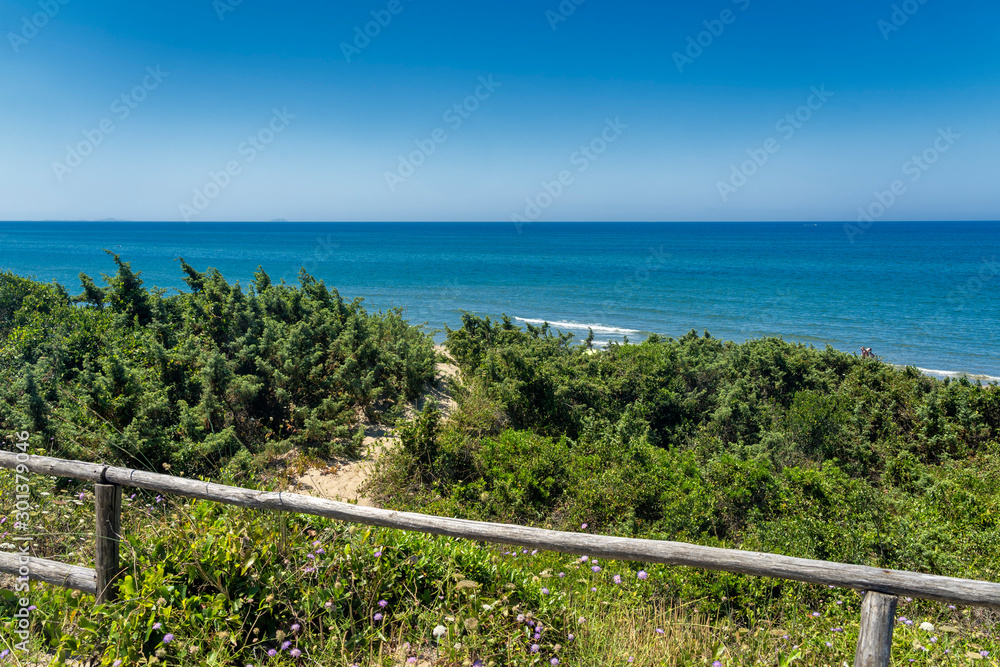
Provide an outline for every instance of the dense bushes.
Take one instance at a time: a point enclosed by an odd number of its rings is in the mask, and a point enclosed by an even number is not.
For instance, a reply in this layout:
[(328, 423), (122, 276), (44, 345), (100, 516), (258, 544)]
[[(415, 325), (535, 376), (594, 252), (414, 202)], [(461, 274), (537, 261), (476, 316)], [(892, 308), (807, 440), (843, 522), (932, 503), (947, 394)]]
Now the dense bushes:
[(338, 293), (303, 272), (298, 286), (274, 285), (261, 269), (248, 289), (227, 282), (215, 269), (203, 274), (180, 260), (190, 293), (169, 296), (145, 289), (138, 273), (116, 255), (117, 273), (105, 277), (105, 289), (82, 274), (83, 294), (73, 299), (61, 286), (42, 284), (7, 273), (0, 275), (0, 422), (5, 430), (24, 429), (43, 435), (53, 455), (157, 469), (166, 462), (178, 472), (215, 474), (234, 454), (299, 446), (325, 451), (349, 449), (357, 444), (359, 410), (373, 417), (377, 407), (391, 407), (416, 394), (433, 372), (434, 355), (431, 339), (403, 321), (400, 310), (369, 315), (359, 301), (345, 302)]
[(623, 344), (595, 352), (543, 327), (518, 328), (505, 318), (498, 322), (466, 315), (461, 329), (449, 331), (447, 344), (466, 380), (457, 414), (437, 429), (436, 442), (423, 448), (437, 453), (417, 460), (404, 451), (384, 470), (383, 500), (393, 505), (476, 518), (574, 529), (585, 522), (598, 531), (731, 546), (829, 560), (995, 579), (1000, 571), (1000, 515), (995, 510), (1000, 494), (1000, 476), (985, 472), (1000, 467), (999, 389), (960, 381), (939, 382), (910, 369), (898, 370), (878, 361), (771, 339), (752, 340), (740, 345), (690, 333), (678, 339), (652, 337), (639, 345)]

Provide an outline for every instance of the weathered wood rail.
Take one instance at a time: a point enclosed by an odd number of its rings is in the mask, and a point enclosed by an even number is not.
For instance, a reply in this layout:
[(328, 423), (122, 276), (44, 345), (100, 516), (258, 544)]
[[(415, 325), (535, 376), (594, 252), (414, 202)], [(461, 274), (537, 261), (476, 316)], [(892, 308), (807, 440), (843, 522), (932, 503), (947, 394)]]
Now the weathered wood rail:
[[(96, 484), (98, 550), (95, 571), (36, 559), (30, 569), (32, 578), (96, 594), (99, 602), (115, 600), (114, 581), (120, 571), (118, 547), (121, 486), (224, 503), (247, 508), (301, 513), (375, 526), (612, 559), (678, 565), (855, 589), (867, 592), (862, 607), (862, 621), (855, 667), (888, 665), (897, 595), (951, 603), (1000, 608), (1000, 584), (996, 583), (753, 552), (701, 546), (675, 542), (563, 532), (536, 528), (447, 518), (361, 506), (285, 492), (264, 492), (113, 466), (37, 456), (19, 462), (15, 453), (0, 452), (0, 468), (12, 469), (24, 464), (30, 473), (89, 481)], [(0, 553), (0, 571), (16, 574), (18, 555)]]

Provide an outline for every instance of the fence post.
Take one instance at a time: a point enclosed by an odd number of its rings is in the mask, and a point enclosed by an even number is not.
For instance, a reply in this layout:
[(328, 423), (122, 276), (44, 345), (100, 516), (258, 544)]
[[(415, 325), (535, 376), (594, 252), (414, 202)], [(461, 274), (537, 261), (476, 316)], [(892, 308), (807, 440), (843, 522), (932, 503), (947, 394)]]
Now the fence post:
[(121, 514), (121, 487), (117, 485), (96, 483), (95, 488), (96, 526), (95, 564), (96, 576), (96, 604), (115, 601), (117, 597), (117, 578), (120, 572), (119, 542), (121, 534), (120, 522)]
[(854, 667), (889, 667), (892, 637), (895, 620), (895, 614), (898, 597), (869, 591), (865, 594), (862, 604), (860, 630)]

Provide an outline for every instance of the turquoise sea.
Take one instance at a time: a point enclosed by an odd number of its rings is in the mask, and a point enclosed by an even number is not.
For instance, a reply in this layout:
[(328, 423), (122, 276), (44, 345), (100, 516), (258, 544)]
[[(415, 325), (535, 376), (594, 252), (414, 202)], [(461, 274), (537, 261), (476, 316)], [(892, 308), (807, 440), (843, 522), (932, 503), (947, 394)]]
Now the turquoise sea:
[(114, 251), (140, 271), (147, 286), (185, 290), (176, 258), (181, 257), (200, 270), (215, 266), (231, 281), (247, 282), (259, 265), (275, 280), (295, 281), (302, 267), (349, 298), (363, 297), (370, 309), (403, 308), (409, 320), (435, 330), (459, 325), (462, 311), (495, 317), (506, 314), (520, 322), (545, 322), (583, 338), (591, 327), (598, 341), (639, 340), (652, 332), (676, 337), (692, 329), (731, 341), (770, 335), (853, 352), (866, 345), (888, 363), (915, 366), (938, 375), (965, 373), (987, 380), (1000, 380), (1000, 223), (876, 223), (866, 230), (845, 230), (844, 223), (537, 223), (517, 228), (511, 223), (224, 223), (0, 222), (0, 270), (65, 284), (72, 294), (80, 291), (78, 274), (82, 271), (96, 278), (115, 269), (104, 248)]

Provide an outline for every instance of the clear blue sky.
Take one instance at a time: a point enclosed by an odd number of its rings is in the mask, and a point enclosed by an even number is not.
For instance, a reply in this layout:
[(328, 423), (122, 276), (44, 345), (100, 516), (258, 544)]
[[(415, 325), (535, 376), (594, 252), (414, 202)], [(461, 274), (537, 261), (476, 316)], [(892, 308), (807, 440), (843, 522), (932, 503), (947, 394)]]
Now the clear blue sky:
[[(543, 220), (852, 220), (898, 180), (903, 187), (882, 219), (1000, 219), (1000, 4), (983, 1), (909, 0), (894, 16), (893, 1), (791, 2), (753, 0), (657, 3), (616, 0), (557, 1), (453, 2), (382, 0), (346, 3), (281, 3), (269, 0), (186, 0), (121, 3), (98, 0), (0, 2), (0, 220), (79, 219), (181, 220), (186, 210), (191, 220), (505, 220), (525, 212)], [(398, 158), (420, 149), (435, 148), (411, 174)], [(370, 24), (370, 42), (355, 37), (374, 16), (387, 25)], [(764, 165), (744, 164), (745, 181), (732, 173), (755, 154)], [(927, 151), (934, 164), (907, 163)], [(798, 111), (805, 122), (777, 124)], [(524, 198), (546, 205), (533, 213)]]

